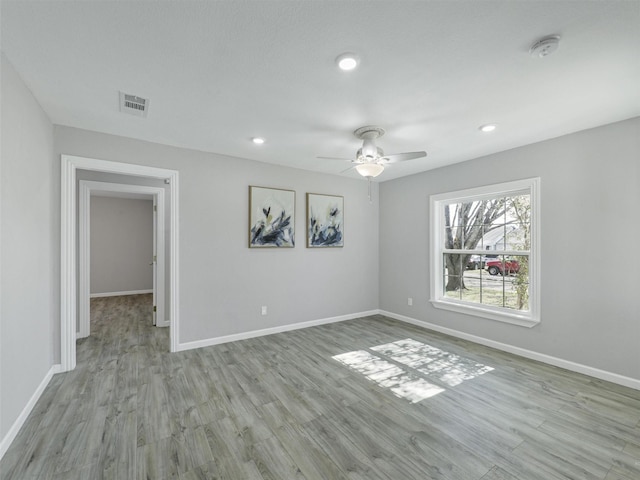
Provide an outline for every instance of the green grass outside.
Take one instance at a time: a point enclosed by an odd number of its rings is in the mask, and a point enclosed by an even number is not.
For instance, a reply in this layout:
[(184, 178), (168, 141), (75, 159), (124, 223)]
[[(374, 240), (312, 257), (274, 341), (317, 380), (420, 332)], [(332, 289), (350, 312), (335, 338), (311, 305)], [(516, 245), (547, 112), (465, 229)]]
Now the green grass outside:
[[(518, 309), (518, 294), (514, 284), (510, 281), (503, 282), (503, 276), (492, 276), (488, 278), (495, 279), (495, 284), (488, 286), (486, 284), (481, 287), (479, 284), (479, 278), (465, 274), (465, 282), (466, 288), (461, 291), (455, 291), (445, 292), (445, 297), (485, 305), (503, 307), (514, 309)], [(526, 304), (522, 310), (529, 310)]]

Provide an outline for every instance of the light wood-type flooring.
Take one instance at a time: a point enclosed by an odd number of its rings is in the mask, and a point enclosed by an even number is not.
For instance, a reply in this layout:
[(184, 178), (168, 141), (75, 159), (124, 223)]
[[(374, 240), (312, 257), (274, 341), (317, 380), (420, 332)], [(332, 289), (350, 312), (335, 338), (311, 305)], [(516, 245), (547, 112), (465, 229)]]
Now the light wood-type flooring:
[(92, 301), (92, 336), (78, 342), (76, 370), (55, 375), (0, 464), (1, 480), (197, 479), (268, 480), (313, 479), (329, 480), (350, 479), (550, 480), (559, 479), (640, 480), (640, 392), (381, 317), (375, 316), (172, 354), (168, 352), (168, 330), (151, 327), (150, 296), (98, 298)]

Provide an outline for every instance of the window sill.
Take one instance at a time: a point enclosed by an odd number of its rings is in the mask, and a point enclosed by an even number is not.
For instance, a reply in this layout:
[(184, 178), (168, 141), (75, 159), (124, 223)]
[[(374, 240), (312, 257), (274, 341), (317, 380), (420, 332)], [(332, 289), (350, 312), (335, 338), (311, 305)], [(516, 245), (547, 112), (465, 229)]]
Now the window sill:
[(437, 299), (439, 300), (430, 300), (431, 304), (436, 308), (488, 319), (520, 326), (531, 328), (539, 324), (540, 320), (529, 315), (513, 313), (509, 313), (479, 306), (447, 300)]

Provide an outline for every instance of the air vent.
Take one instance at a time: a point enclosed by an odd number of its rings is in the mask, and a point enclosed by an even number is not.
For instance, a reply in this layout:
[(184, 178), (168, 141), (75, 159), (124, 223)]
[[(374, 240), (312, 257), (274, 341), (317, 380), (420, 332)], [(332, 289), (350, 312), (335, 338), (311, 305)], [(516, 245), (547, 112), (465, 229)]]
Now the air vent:
[(133, 95), (120, 92), (120, 112), (127, 113), (133, 115), (142, 117), (146, 117), (147, 115), (149, 104), (149, 100), (144, 98)]

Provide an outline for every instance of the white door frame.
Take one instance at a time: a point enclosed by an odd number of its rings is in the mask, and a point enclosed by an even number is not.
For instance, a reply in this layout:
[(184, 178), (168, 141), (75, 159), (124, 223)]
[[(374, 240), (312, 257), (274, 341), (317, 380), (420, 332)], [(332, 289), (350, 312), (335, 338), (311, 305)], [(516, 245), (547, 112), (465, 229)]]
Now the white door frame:
[[(153, 257), (150, 263), (152, 267), (152, 290), (153, 294), (152, 303), (153, 307), (152, 320), (153, 326), (158, 326), (158, 319), (160, 319), (161, 326), (170, 326), (164, 316), (164, 290), (166, 286), (164, 282), (164, 222), (164, 196), (163, 194), (160, 202), (158, 195), (154, 195), (152, 202), (152, 253)], [(158, 212), (159, 206), (162, 213), (162, 220), (160, 225), (158, 222)], [(158, 278), (160, 274), (162, 278), (162, 289), (160, 292), (158, 288), (159, 283)], [(160, 294), (163, 301), (161, 307), (158, 301)], [(161, 258), (160, 262), (157, 258)], [(158, 229), (162, 226), (161, 230)]]
[(169, 309), (168, 320), (170, 327), (170, 352), (178, 351), (179, 339), (179, 320), (178, 297), (179, 288), (178, 235), (178, 217), (179, 179), (178, 172), (173, 170), (66, 155), (61, 155), (61, 303), (60, 312), (61, 330), (60, 335), (61, 347), (61, 371), (74, 370), (76, 363), (76, 337), (78, 281), (76, 272), (77, 264), (77, 218), (76, 209), (78, 192), (77, 187), (77, 169), (84, 170), (162, 179), (169, 183), (170, 194), (169, 219), (170, 250)]
[(90, 197), (108, 194), (123, 195), (132, 198), (153, 198), (157, 208), (157, 212), (152, 213), (157, 220), (154, 220), (154, 250), (152, 254), (158, 260), (154, 262), (154, 276), (153, 281), (154, 303), (156, 308), (154, 325), (161, 327), (170, 326), (164, 314), (165, 306), (165, 284), (164, 275), (165, 271), (164, 220), (164, 188), (124, 184), (79, 180), (79, 255), (78, 312), (78, 329), (77, 338), (82, 338), (90, 336)]

